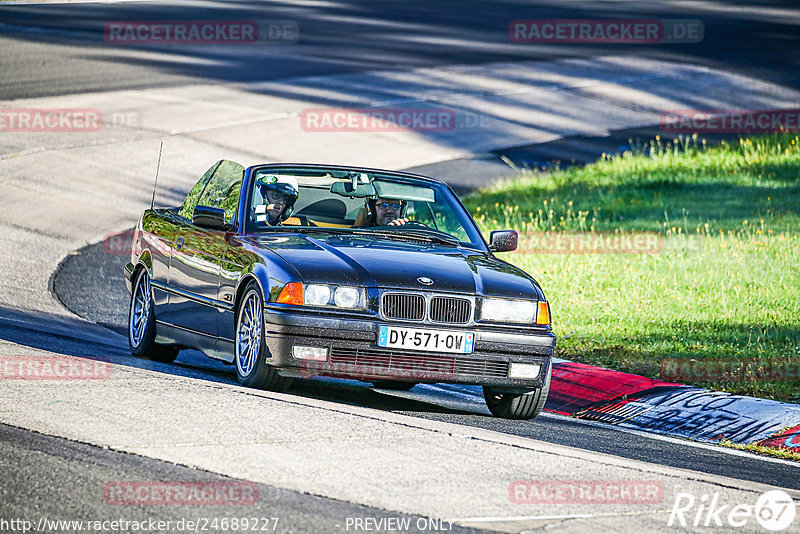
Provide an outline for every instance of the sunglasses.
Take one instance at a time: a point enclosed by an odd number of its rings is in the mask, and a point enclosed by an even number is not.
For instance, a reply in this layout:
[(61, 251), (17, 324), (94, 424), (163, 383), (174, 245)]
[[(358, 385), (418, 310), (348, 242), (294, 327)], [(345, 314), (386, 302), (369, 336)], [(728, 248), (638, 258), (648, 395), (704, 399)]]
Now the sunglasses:
[(289, 195), (275, 191), (269, 190), (267, 192), (267, 198), (271, 201), (277, 201), (282, 200), (285, 204), (292, 198)]
[(375, 205), (379, 207), (384, 210), (388, 210), (390, 207), (395, 211), (399, 211), (402, 206), (402, 204), (398, 203), (393, 203), (383, 202)]

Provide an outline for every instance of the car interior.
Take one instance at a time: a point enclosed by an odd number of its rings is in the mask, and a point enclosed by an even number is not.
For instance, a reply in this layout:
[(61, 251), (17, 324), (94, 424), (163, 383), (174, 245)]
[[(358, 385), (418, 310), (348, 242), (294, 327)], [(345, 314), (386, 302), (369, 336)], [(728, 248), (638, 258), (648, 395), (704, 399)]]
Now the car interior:
[[(449, 206), (437, 202), (437, 191), (431, 187), (382, 179), (364, 173), (350, 172), (343, 176), (335, 176), (329, 173), (316, 173), (312, 175), (291, 174), (297, 181), (300, 190), (292, 215), (283, 222), (283, 226), (302, 226), (344, 228), (370, 227), (367, 200), (378, 197), (402, 200), (404, 205), (399, 217), (405, 217), (435, 230), (439, 230), (469, 241), (461, 225), (449, 210)], [(258, 229), (267, 229), (268, 225), (263, 215), (265, 208), (260, 188), (254, 187), (251, 202), (251, 223)]]

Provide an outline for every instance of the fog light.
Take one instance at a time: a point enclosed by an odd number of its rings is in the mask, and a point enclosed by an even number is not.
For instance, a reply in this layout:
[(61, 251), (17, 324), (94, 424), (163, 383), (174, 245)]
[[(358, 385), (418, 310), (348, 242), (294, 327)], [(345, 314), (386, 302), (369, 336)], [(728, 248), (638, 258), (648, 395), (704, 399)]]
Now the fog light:
[(316, 347), (295, 345), (293, 348), (293, 355), (295, 359), (299, 359), (319, 361), (327, 361), (328, 347)]
[(511, 363), (509, 374), (509, 378), (533, 379), (539, 376), (540, 370), (540, 364)]

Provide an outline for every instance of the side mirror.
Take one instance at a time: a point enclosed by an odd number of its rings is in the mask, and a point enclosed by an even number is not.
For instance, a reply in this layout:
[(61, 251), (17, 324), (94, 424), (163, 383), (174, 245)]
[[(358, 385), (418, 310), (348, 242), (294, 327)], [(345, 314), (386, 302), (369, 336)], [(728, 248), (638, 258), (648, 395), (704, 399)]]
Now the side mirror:
[(490, 234), (490, 242), (489, 247), (491, 252), (504, 252), (516, 250), (518, 242), (518, 233), (513, 230), (501, 230), (499, 231), (492, 231)]
[(194, 210), (192, 217), (192, 223), (197, 226), (214, 230), (229, 230), (231, 226), (225, 222), (225, 210), (221, 208), (197, 205)]

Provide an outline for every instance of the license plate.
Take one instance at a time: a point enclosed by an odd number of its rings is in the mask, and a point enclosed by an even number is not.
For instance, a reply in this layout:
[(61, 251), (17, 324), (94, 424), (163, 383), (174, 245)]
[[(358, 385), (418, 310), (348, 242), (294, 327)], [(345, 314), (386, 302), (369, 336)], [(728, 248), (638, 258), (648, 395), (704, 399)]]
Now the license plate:
[(437, 352), (442, 352), (468, 354), (473, 352), (474, 338), (474, 333), (459, 331), (448, 331), (386, 326), (380, 326), (379, 332), (378, 345), (382, 347)]

